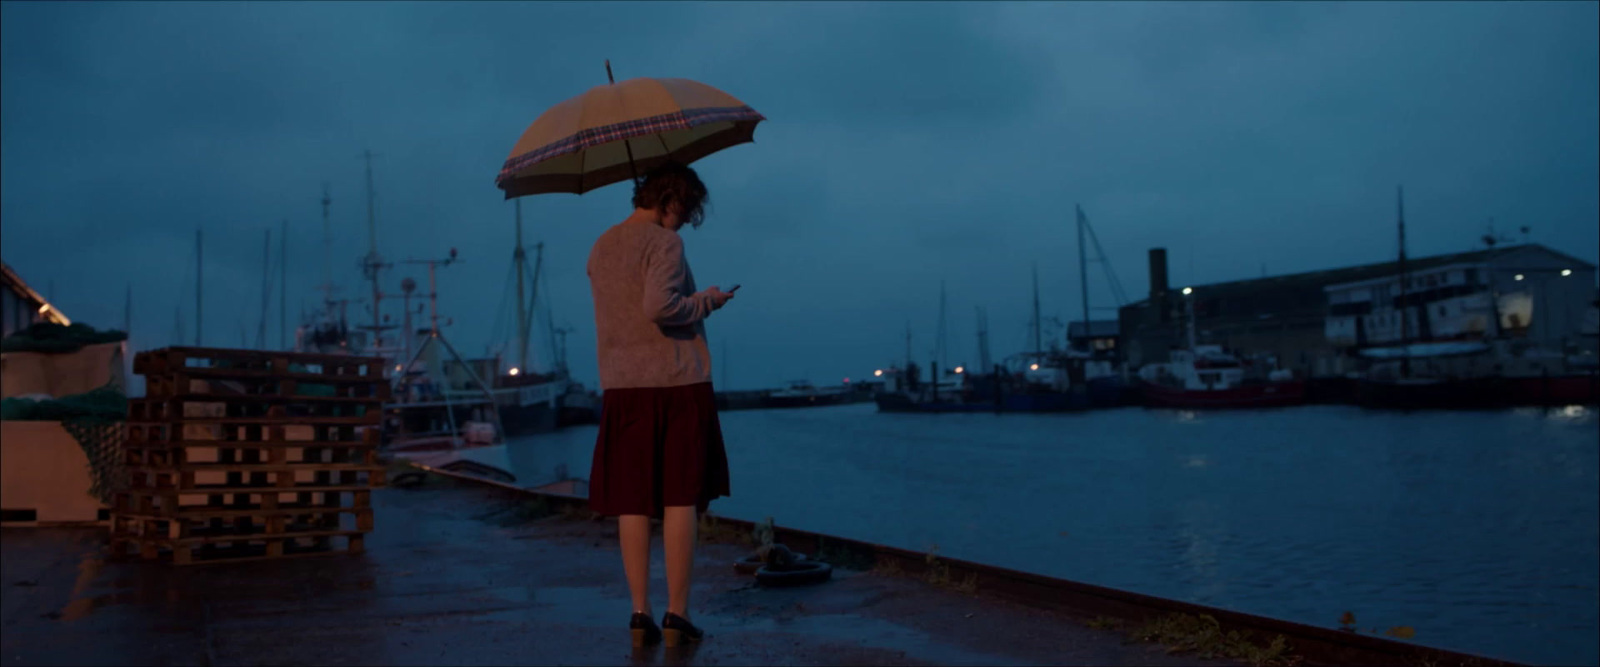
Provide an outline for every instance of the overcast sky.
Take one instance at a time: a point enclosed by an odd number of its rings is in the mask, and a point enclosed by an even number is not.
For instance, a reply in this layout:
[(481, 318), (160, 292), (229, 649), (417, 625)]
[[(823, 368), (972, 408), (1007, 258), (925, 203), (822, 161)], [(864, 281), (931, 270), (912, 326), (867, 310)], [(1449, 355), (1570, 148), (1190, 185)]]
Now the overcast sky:
[[(492, 331), (508, 287), (514, 212), (493, 181), (517, 137), (545, 108), (603, 82), (607, 57), (619, 76), (686, 77), (721, 88), (767, 115), (755, 140), (696, 162), (715, 203), (706, 225), (683, 233), (700, 284), (743, 284), (737, 299), (707, 322), (714, 355), (736, 389), (861, 376), (902, 357), (908, 321), (916, 354), (926, 361), (937, 329), (939, 281), (948, 282), (950, 361), (975, 360), (974, 306), (987, 306), (995, 357), (1024, 350), (1031, 307), (1030, 268), (1038, 262), (1044, 315), (1075, 320), (1081, 307), (1072, 205), (1082, 203), (1130, 299), (1147, 292), (1146, 249), (1168, 247), (1173, 284), (1196, 284), (1386, 260), (1395, 255), (1394, 187), (1404, 183), (1413, 256), (1471, 250), (1492, 219), (1505, 232), (1529, 225), (1531, 239), (1595, 263), (1600, 172), (1596, 3), (1019, 3), (1015, 4), (551, 3), (1, 3), (0, 222), (5, 260), (77, 321), (121, 328), (126, 290), (133, 288), (133, 340), (140, 350), (173, 343), (178, 308), (194, 337), (194, 230), (204, 229), (204, 342), (222, 346), (254, 339), (261, 312), (263, 231), (289, 221), (289, 319), (317, 303), (322, 279), (321, 184), (332, 185), (333, 271), (349, 296), (362, 291), (356, 266), (367, 245), (362, 150), (373, 150), (379, 249), (388, 258), (441, 257), (455, 246), (464, 261), (439, 273), (447, 336), (469, 356), (506, 337)], [(629, 212), (625, 184), (585, 194), (523, 198), (525, 235), (545, 244), (546, 295), (557, 325), (570, 326), (570, 363), (581, 380), (596, 378), (592, 310), (583, 264), (595, 236)], [(1090, 266), (1090, 305), (1115, 306), (1099, 264)], [(271, 297), (268, 342), (278, 345), (278, 296)], [(536, 366), (549, 362), (542, 336)]]

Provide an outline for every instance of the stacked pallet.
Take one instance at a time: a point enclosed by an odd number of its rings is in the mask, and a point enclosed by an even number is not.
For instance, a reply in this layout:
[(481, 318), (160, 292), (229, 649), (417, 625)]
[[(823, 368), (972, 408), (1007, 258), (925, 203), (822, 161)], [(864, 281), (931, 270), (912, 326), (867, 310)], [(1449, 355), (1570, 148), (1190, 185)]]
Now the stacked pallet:
[(146, 398), (130, 400), (127, 438), (124, 449), (129, 486), (117, 496), (112, 512), (112, 553), (183, 563), (362, 552), (364, 535), (374, 527), (370, 491), (384, 484), (384, 468), (378, 460), (379, 428), (383, 404), (390, 396), (381, 358), (206, 348), (168, 348), (136, 354), (133, 370), (146, 379)]

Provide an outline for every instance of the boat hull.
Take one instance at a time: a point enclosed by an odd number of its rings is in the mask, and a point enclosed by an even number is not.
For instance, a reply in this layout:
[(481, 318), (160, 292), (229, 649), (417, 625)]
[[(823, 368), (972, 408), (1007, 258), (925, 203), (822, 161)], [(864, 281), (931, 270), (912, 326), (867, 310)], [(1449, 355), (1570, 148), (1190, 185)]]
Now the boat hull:
[(919, 400), (900, 392), (885, 392), (874, 395), (874, 400), (880, 412), (920, 413), (967, 412), (992, 412), (996, 409), (993, 403), (977, 403), (958, 400), (939, 400), (935, 401)]
[(1600, 377), (1592, 374), (1567, 374), (1569, 375), (1512, 378), (1496, 377), (1438, 380), (1434, 381), (1422, 380), (1399, 381), (1366, 379), (1358, 384), (1357, 403), (1363, 407), (1378, 409), (1414, 410), (1441, 409), (1490, 409), (1529, 406), (1600, 405)]
[(556, 419), (556, 426), (562, 427), (591, 424), (597, 424), (599, 420), (599, 397), (586, 392), (580, 393), (569, 392), (560, 398)]
[(840, 405), (848, 402), (845, 395), (841, 393), (825, 393), (820, 394), (785, 396), (778, 396), (768, 395), (761, 398), (760, 404), (762, 408), (783, 408), (814, 407)]
[(525, 405), (510, 405), (502, 404), (499, 408), (501, 423), (507, 437), (512, 437), (553, 432), (559, 428), (559, 411), (546, 403), (536, 403)]
[(1127, 387), (1122, 378), (1115, 376), (1106, 376), (1091, 379), (1087, 381), (1088, 399), (1091, 407), (1116, 407), (1126, 404)]
[(968, 400), (957, 398), (934, 400), (919, 400), (902, 393), (879, 393), (874, 398), (880, 412), (907, 412), (930, 413), (961, 412), (1014, 412), (1018, 413), (1035, 412), (1067, 412), (1081, 410), (1091, 407), (1089, 396), (1085, 393), (1075, 392), (1033, 392), (1001, 395), (998, 401), (992, 398), (983, 398)]
[(1587, 373), (1556, 376), (1513, 378), (1507, 382), (1508, 401), (1511, 405), (1518, 406), (1600, 405), (1600, 373)]
[(1216, 390), (1188, 390), (1169, 387), (1146, 381), (1142, 382), (1141, 389), (1144, 404), (1151, 407), (1198, 409), (1260, 408), (1302, 405), (1305, 401), (1305, 385), (1303, 381), (1274, 382), (1250, 384), (1235, 388)]

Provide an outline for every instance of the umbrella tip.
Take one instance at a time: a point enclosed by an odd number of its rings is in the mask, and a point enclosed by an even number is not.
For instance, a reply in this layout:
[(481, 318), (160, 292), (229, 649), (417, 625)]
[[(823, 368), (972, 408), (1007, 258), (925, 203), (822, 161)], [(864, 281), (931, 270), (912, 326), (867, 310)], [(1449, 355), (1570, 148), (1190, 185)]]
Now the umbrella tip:
[(605, 66), (608, 78), (608, 83), (614, 84), (614, 78), (612, 72), (611, 65), (608, 58), (605, 61)]

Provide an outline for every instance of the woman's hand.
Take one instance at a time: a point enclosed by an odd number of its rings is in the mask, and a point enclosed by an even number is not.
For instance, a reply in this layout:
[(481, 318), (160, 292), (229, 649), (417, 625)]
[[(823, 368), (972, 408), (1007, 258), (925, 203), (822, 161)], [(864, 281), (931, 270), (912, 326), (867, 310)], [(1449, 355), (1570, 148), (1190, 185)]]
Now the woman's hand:
[(719, 309), (735, 296), (732, 292), (724, 292), (717, 286), (714, 285), (707, 288), (705, 291), (709, 298), (713, 310)]

